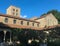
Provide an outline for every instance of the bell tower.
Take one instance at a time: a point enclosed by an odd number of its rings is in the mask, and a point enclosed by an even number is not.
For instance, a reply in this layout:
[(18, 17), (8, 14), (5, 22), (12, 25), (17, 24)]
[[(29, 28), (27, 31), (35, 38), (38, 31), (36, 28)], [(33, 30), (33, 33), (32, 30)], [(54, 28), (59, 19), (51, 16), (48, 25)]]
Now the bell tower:
[(19, 17), (20, 17), (20, 8), (13, 6), (9, 6), (11, 7), (7, 8), (7, 14), (12, 16)]

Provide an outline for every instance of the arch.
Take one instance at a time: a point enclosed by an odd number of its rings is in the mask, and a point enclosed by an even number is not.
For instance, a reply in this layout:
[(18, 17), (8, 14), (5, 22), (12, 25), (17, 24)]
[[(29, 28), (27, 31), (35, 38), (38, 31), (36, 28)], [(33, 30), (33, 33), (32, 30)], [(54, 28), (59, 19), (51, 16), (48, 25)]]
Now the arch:
[(4, 32), (2, 31), (0, 31), (0, 43), (3, 42), (4, 34)]
[[(9, 30), (4, 30), (0, 30), (0, 43), (6, 42), (9, 41), (10, 43), (10, 37), (11, 31)], [(4, 34), (4, 31), (5, 31), (7, 31), (5, 33), (7, 34)], [(5, 39), (5, 40), (4, 41), (4, 39)]]

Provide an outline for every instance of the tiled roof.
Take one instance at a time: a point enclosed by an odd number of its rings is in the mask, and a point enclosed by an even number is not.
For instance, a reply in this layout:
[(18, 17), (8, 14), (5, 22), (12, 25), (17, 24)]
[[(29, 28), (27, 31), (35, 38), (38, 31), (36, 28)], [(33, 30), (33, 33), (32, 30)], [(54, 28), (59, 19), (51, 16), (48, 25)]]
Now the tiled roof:
[[(59, 25), (51, 26), (47, 27), (48, 28), (43, 28), (35, 27), (29, 26), (17, 25), (11, 24), (7, 24), (9, 27), (14, 28), (18, 28), (29, 29), (40, 30), (48, 29), (55, 28), (57, 26)], [(60, 27), (60, 26), (59, 26), (59, 27)]]
[(11, 28), (18, 28), (29, 29), (40, 30), (40, 29), (35, 27), (29, 26), (18, 25), (12, 24), (5, 24), (7, 25)]
[(0, 27), (12, 28), (19, 28), (28, 29), (39, 30), (44, 30), (51, 29), (56, 27), (60, 27), (60, 24), (54, 26), (50, 26), (45, 28), (41, 28), (29, 26), (18, 25), (12, 24), (6, 24), (0, 23)]

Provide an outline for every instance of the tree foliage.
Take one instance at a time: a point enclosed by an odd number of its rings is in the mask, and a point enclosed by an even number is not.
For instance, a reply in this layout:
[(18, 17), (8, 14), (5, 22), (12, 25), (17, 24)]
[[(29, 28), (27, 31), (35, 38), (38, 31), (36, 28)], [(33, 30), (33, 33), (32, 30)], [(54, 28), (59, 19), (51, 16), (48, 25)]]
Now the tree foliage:
[[(47, 37), (48, 42), (47, 40), (48, 44), (48, 45), (54, 46), (56, 44), (57, 45), (58, 45), (60, 41), (57, 41), (60, 37), (60, 27), (56, 27), (55, 29), (50, 29), (45, 31), (49, 31), (49, 34), (46, 34), (44, 31), (46, 30), (40, 31), (38, 31), (30, 29), (17, 29), (17, 28), (12, 30), (13, 36), (13, 41), (15, 42), (16, 41), (20, 41), (21, 42), (20, 45), (23, 46), (28, 46), (29, 45), (28, 42), (29, 39), (33, 39), (33, 40), (37, 39), (41, 42), (37, 43), (38, 42), (34, 41), (30, 44), (31, 46), (34, 45), (38, 45), (39, 43), (43, 43), (43, 42)], [(50, 40), (52, 40), (52, 41), (51, 43)], [(54, 39), (55, 41), (53, 42), (53, 41)], [(54, 45), (51, 44), (53, 43), (54, 44)]]

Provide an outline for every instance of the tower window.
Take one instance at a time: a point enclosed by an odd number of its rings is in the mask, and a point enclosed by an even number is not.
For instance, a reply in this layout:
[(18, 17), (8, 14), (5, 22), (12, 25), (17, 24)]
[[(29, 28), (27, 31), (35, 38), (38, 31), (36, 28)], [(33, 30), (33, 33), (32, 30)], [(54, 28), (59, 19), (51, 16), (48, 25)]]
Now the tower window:
[(15, 11), (15, 9), (12, 10)]
[(23, 25), (23, 21), (21, 21), (21, 25)]
[(13, 23), (16, 24), (16, 20), (13, 20)]
[(18, 12), (18, 10), (15, 11)]
[(29, 22), (27, 22), (27, 25), (29, 25)]
[(5, 23), (8, 23), (8, 18), (5, 18), (4, 22), (5, 20)]

